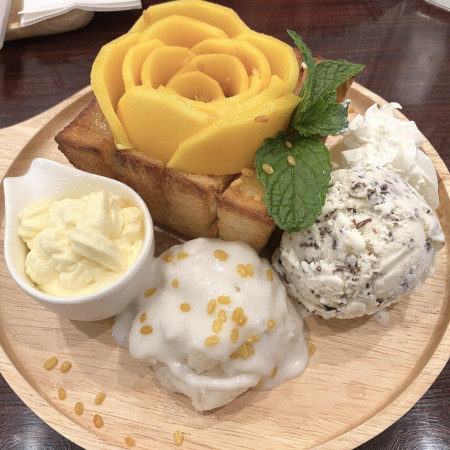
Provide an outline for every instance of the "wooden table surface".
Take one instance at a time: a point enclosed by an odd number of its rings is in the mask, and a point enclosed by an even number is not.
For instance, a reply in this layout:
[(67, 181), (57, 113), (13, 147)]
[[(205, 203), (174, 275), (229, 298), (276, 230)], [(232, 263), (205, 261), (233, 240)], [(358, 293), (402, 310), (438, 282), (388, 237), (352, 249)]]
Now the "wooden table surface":
[[(387, 100), (399, 102), (405, 115), (415, 122), (450, 168), (450, 13), (423, 1), (405, 0), (278, 0), (224, 0), (217, 2), (235, 9), (241, 17), (251, 28), (290, 42), (285, 30), (289, 28), (297, 31), (316, 55), (335, 59), (342, 58), (367, 65), (365, 71), (357, 77), (358, 82)], [(91, 65), (101, 46), (129, 29), (140, 14), (139, 10), (108, 13), (96, 13), (92, 21), (82, 29), (52, 36), (44, 36), (6, 42), (0, 53), (0, 128), (13, 125), (46, 110), (88, 85)], [(383, 432), (359, 448), (364, 449), (450, 449), (450, 363), (445, 368), (421, 400), (403, 417)], [(26, 407), (0, 376), (0, 449), (76, 449), (80, 448), (51, 429)], [(143, 0), (144, 8), (156, 2)]]

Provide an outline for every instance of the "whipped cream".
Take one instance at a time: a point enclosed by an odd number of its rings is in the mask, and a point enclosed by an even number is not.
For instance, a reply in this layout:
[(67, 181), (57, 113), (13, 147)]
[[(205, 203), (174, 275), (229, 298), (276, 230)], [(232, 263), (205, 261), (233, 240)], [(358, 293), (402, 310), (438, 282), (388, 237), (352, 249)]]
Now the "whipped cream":
[(137, 207), (124, 205), (122, 200), (104, 191), (100, 191), (78, 198), (57, 200), (43, 199), (24, 208), (19, 214), (19, 225), (18, 233), (29, 249), (25, 262), (25, 270), (30, 279), (45, 293), (60, 297), (71, 297), (88, 294), (99, 290), (121, 277), (132, 265), (141, 251), (144, 235), (144, 228), (141, 210)]
[(422, 135), (413, 121), (404, 121), (395, 117), (395, 109), (402, 109), (399, 103), (389, 103), (379, 107), (375, 104), (368, 108), (364, 116), (358, 114), (349, 125), (349, 132), (343, 142), (344, 149), (341, 153), (340, 168), (350, 168), (360, 165), (368, 165), (383, 166), (397, 173), (417, 191), (427, 202), (432, 209), (437, 209), (439, 202), (437, 176), (433, 165), (429, 157), (422, 152), (419, 148), (423, 143)]

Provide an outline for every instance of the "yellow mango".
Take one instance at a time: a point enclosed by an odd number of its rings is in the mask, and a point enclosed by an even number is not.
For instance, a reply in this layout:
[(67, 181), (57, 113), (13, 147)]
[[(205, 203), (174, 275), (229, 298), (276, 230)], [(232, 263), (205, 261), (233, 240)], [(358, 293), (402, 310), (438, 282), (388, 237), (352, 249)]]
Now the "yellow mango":
[(163, 162), (168, 162), (180, 142), (198, 132), (209, 124), (208, 119), (208, 114), (193, 108), (175, 93), (168, 90), (164, 92), (142, 86), (136, 86), (129, 89), (118, 102), (117, 114), (134, 148), (146, 154)]
[(140, 85), (142, 84), (141, 75), (141, 67), (148, 56), (157, 48), (166, 45), (157, 39), (156, 39), (138, 44), (130, 48), (125, 55), (122, 67), (122, 73), (125, 89), (126, 90), (133, 86)]
[(143, 84), (150, 87), (157, 88), (161, 85), (165, 85), (175, 73), (176, 73), (190, 60), (197, 56), (191, 51), (185, 47), (173, 46), (165, 46), (157, 48), (149, 54), (142, 65), (141, 72), (142, 85)]
[(253, 109), (237, 115), (214, 122), (211, 126), (182, 141), (167, 164), (168, 167), (193, 173), (222, 175), (223, 174), (238, 173), (243, 168), (253, 166), (255, 153), (266, 137), (273, 136), (280, 130), (287, 126), (290, 116), (300, 99), (294, 94), (289, 94), (281, 98), (258, 105)]
[(286, 84), (287, 93), (293, 91), (298, 80), (299, 72), (298, 62), (292, 47), (273, 37), (250, 30), (237, 36), (236, 39), (246, 41), (263, 51), (269, 62), (272, 74), (278, 75)]
[(144, 11), (140, 19), (135, 23), (129, 32), (141, 32), (154, 23), (166, 17), (173, 15), (180, 15), (202, 21), (219, 28), (223, 29), (227, 36), (232, 37), (248, 29), (247, 25), (241, 20), (234, 10), (220, 5), (199, 0), (179, 0), (151, 6)]
[(197, 72), (187, 72), (178, 76), (173, 78), (169, 82), (166, 87), (173, 90), (178, 94), (184, 98), (199, 101), (203, 103), (208, 103), (219, 98), (225, 98), (223, 90), (218, 82), (204, 73), (196, 71)]
[(175, 74), (174, 78), (181, 74), (192, 71), (200, 71), (215, 79), (221, 86), (223, 91), (228, 98), (244, 91), (249, 88), (249, 81), (247, 73), (243, 64), (239, 59), (230, 55), (222, 54), (212, 54), (210, 55), (199, 55), (192, 59)]
[(91, 85), (100, 107), (110, 125), (111, 131), (117, 146), (122, 148), (131, 146), (123, 127), (116, 114), (117, 103), (125, 91), (122, 75), (122, 66), (125, 55), (129, 48), (137, 43), (139, 39), (139, 33), (135, 33), (122, 36), (103, 46), (94, 62), (91, 72)]
[(226, 38), (226, 34), (221, 29), (197, 20), (181, 16), (174, 15), (165, 18), (149, 26), (146, 30), (141, 33), (142, 40), (159, 39), (167, 45), (174, 46), (183, 46), (189, 48), (195, 45), (201, 41), (208, 38)]
[(253, 75), (261, 77), (262, 82), (262, 89), (266, 88), (270, 81), (271, 75), (271, 70), (267, 58), (263, 52), (248, 42), (236, 39), (206, 39), (190, 49), (197, 54), (213, 54), (217, 53), (228, 54), (236, 57), (241, 60), (244, 65), (249, 76)]

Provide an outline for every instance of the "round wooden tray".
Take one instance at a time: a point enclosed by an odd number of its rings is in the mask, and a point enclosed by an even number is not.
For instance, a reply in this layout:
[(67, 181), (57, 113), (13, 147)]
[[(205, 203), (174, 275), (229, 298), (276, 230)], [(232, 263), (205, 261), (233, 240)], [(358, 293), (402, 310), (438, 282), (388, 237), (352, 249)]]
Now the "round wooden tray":
[[(311, 317), (306, 320), (316, 350), (303, 374), (271, 391), (249, 391), (227, 406), (205, 414), (195, 413), (186, 397), (166, 391), (157, 381), (151, 370), (117, 346), (103, 323), (72, 322), (50, 313), (24, 294), (9, 277), (2, 252), (0, 279), (2, 294), (0, 305), (0, 370), (6, 380), (24, 402), (53, 428), (74, 442), (87, 448), (127, 448), (123, 438), (130, 435), (136, 442), (136, 448), (155, 448), (173, 446), (173, 432), (178, 429), (184, 433), (183, 449), (276, 448), (306, 448), (320, 446), (333, 449), (354, 447), (376, 435), (402, 416), (427, 390), (444, 366), (450, 353), (450, 290), (449, 245), (440, 252), (435, 276), (424, 284), (419, 292), (391, 308), (391, 322), (385, 329), (369, 318), (340, 321)], [(92, 98), (91, 89), (87, 88), (54, 108), (28, 121), (0, 131), (0, 177), (21, 175), (26, 171), (32, 159), (39, 156), (67, 163), (52, 139)], [(446, 238), (450, 243), (450, 174), (430, 143), (426, 142), (422, 148), (432, 159), (438, 172), (440, 201), (438, 213)], [(384, 103), (383, 99), (355, 83), (350, 92), (353, 108), (360, 113), (375, 102)], [(44, 370), (43, 363), (53, 355), (59, 358), (59, 366), (51, 371)], [(2, 189), (0, 245), (3, 249), (4, 201)], [(70, 371), (62, 374), (58, 368), (65, 359), (73, 363)], [(102, 415), (104, 426), (98, 429), (93, 424), (94, 413)], [(107, 394), (102, 405), (94, 404), (94, 397), (101, 391)], [(74, 408), (77, 401), (84, 402), (84, 413), (76, 416)], [(68, 396), (64, 401), (58, 400), (58, 387), (65, 387)]]

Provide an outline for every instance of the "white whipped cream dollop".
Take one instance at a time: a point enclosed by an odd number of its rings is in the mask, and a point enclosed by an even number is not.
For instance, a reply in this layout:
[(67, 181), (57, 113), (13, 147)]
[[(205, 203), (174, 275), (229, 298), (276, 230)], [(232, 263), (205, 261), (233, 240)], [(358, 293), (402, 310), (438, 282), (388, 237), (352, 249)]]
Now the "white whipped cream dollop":
[(397, 103), (389, 103), (379, 107), (375, 104), (368, 108), (364, 116), (358, 114), (349, 125), (349, 132), (342, 143), (345, 149), (341, 153), (340, 167), (345, 168), (350, 168), (360, 165), (372, 165), (383, 166), (397, 173), (419, 193), (427, 202), (432, 209), (436, 209), (439, 203), (437, 177), (433, 164), (428, 156), (423, 153), (419, 148), (423, 143), (422, 136), (414, 121), (404, 121), (395, 117), (395, 109), (401, 109), (401, 105)]

